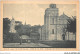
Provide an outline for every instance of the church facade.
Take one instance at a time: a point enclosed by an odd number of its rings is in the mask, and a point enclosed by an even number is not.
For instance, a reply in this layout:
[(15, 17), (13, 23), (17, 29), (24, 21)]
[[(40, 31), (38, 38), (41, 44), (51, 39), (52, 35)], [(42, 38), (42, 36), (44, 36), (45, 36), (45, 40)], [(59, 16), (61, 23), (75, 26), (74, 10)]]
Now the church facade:
[[(63, 39), (67, 40), (69, 35), (66, 29), (65, 29), (67, 26), (68, 21), (67, 20), (71, 18), (69, 17), (63, 13), (60, 17), (58, 11), (59, 13), (59, 10), (56, 6), (56, 4), (50, 4), (49, 9), (48, 7), (45, 11), (44, 20), (44, 24), (39, 30), (40, 36), (40, 40), (65, 40)], [(74, 38), (73, 35), (72, 37)]]

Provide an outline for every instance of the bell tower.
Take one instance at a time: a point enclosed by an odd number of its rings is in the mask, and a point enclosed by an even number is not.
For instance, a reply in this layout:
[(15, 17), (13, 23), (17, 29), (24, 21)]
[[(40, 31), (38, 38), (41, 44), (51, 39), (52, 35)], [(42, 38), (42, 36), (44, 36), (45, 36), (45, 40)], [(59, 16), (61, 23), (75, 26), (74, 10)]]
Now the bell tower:
[(56, 8), (56, 4), (50, 4), (49, 9), (48, 7), (45, 11), (44, 20), (45, 29), (46, 35), (45, 34), (46, 38), (44, 39), (49, 40), (57, 40), (57, 24), (58, 12), (58, 8)]

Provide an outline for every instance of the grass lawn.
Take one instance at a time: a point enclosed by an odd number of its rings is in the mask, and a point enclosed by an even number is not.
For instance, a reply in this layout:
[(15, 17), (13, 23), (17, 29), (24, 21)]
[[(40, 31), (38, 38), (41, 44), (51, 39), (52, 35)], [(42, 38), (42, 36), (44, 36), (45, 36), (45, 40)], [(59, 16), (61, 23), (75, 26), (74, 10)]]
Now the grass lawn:
[(76, 48), (76, 41), (40, 41), (40, 43), (45, 44), (51, 46), (53, 47), (51, 48)]
[(20, 47), (25, 48), (76, 48), (76, 41), (32, 41), (29, 43), (25, 42), (25, 44), (23, 41), (21, 46), (20, 43), (6, 43), (4, 44), (4, 48), (7, 47), (15, 48), (13, 47), (18, 48), (16, 47), (20, 48), (18, 47), (22, 48)]

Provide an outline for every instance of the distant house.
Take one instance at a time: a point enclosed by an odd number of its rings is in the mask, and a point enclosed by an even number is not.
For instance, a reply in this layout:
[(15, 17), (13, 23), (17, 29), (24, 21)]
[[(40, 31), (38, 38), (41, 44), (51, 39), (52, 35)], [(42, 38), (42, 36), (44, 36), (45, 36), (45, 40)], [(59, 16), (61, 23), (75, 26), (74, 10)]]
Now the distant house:
[(21, 41), (22, 39), (22, 43), (28, 42), (32, 42), (30, 40), (32, 39), (30, 37), (26, 35), (22, 35), (23, 36), (20, 36)]
[(29, 41), (30, 37), (26, 35), (23, 35), (19, 38), (24, 39), (28, 40), (26, 39), (28, 39)]
[(24, 35), (20, 36), (20, 39), (22, 39), (22, 42), (37, 42), (39, 39), (40, 38), (39, 33), (30, 33), (30, 36), (26, 35)]

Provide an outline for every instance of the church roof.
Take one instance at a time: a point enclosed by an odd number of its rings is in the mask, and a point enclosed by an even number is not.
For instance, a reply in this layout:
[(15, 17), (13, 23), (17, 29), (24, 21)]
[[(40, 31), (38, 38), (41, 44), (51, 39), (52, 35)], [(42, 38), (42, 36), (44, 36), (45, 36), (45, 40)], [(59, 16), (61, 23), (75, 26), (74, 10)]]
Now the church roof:
[(58, 17), (61, 19), (70, 19), (70, 17), (63, 13), (63, 14)]

